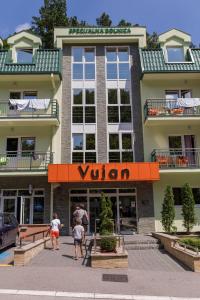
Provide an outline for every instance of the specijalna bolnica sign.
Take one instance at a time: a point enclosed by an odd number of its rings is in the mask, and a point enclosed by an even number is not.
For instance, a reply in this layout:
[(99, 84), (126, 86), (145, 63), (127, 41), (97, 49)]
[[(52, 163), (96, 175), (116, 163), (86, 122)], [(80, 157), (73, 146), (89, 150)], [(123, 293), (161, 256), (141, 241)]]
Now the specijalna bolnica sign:
[(96, 35), (100, 34), (105, 35), (112, 35), (125, 34), (129, 34), (131, 33), (131, 29), (128, 27), (126, 28), (70, 28), (69, 31), (69, 35)]

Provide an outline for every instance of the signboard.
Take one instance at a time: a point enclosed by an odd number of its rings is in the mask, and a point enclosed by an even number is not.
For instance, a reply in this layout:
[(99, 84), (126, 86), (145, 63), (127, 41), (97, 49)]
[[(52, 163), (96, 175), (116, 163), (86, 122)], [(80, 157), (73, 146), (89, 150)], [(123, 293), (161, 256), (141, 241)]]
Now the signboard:
[(69, 31), (69, 35), (100, 35), (98, 34), (106, 35), (110, 35), (127, 34), (131, 34), (131, 29), (129, 27), (125, 28), (94, 28), (90, 27), (92, 28), (70, 28)]
[(107, 163), (103, 164), (99, 163), (92, 164), (50, 164), (48, 167), (48, 182), (52, 183), (71, 182), (100, 182), (131, 181), (154, 181), (160, 179), (159, 171), (159, 167), (157, 163)]

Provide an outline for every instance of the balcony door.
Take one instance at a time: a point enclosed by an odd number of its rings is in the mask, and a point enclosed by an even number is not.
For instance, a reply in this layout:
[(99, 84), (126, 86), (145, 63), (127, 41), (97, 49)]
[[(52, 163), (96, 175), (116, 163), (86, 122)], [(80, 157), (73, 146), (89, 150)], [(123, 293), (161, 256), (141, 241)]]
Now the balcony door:
[(195, 153), (195, 136), (193, 135), (181, 135), (179, 136), (169, 136), (169, 143), (170, 155), (173, 155), (179, 157), (179, 162), (181, 162), (181, 157), (184, 161), (184, 158), (186, 158), (185, 161), (189, 166), (194, 166), (196, 162)]

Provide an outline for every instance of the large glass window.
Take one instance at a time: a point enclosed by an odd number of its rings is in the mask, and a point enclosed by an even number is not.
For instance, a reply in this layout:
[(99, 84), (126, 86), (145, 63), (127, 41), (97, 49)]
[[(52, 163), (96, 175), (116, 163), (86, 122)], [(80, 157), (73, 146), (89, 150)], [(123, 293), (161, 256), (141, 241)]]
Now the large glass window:
[(73, 61), (73, 79), (76, 80), (95, 80), (95, 48), (88, 48), (78, 47), (74, 47), (72, 51)]
[(96, 123), (96, 116), (95, 97), (95, 90), (93, 89), (84, 89), (86, 90), (78, 89), (73, 89), (73, 97), (72, 116), (72, 122), (75, 123)]
[(128, 89), (108, 89), (108, 123), (131, 123), (132, 121), (132, 116), (130, 98), (130, 93)]
[(72, 143), (73, 147), (72, 152), (72, 163), (83, 163), (96, 162), (96, 143), (95, 134), (91, 133), (85, 133), (87, 134), (79, 133), (73, 133), (72, 136)]
[(33, 50), (31, 49), (18, 49), (17, 52), (17, 63), (22, 63), (20, 64), (27, 63), (32, 63), (33, 54)]
[(130, 79), (130, 74), (129, 55), (129, 51), (128, 47), (121, 47), (117, 48), (113, 47), (108, 47), (106, 50), (106, 60), (107, 68), (106, 66), (107, 72), (107, 79), (110, 80), (126, 80)]
[(168, 47), (166, 48), (167, 52), (168, 62), (184, 62), (185, 60), (184, 51), (183, 47)]
[(133, 162), (133, 147), (132, 134), (130, 133), (110, 133), (109, 136), (109, 162)]
[[(173, 190), (174, 197), (174, 201), (175, 205), (182, 205), (182, 201), (181, 188), (179, 187), (174, 187)], [(192, 188), (192, 191), (196, 206), (200, 204), (200, 188)]]

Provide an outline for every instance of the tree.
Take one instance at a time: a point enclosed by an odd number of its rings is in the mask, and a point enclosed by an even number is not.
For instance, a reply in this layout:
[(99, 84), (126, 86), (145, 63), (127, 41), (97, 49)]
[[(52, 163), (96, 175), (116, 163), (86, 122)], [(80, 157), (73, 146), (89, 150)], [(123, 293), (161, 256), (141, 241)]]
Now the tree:
[(172, 226), (175, 218), (175, 214), (174, 199), (173, 192), (171, 186), (168, 185), (166, 188), (165, 193), (161, 214), (162, 218), (162, 225), (165, 232), (167, 232), (171, 233), (172, 231)]
[(194, 207), (195, 207), (195, 202), (191, 187), (190, 186), (187, 182), (184, 186), (183, 185), (181, 196), (182, 194), (182, 212), (183, 220), (184, 218), (183, 224), (186, 229), (187, 233), (189, 233), (195, 224), (196, 223)]
[(113, 233), (113, 229), (114, 225), (112, 218), (113, 218), (112, 205), (111, 200), (102, 193), (101, 198), (101, 205), (100, 222), (100, 234), (103, 235), (109, 235)]
[(102, 27), (110, 27), (112, 24), (112, 20), (111, 20), (109, 15), (104, 12), (100, 17), (96, 19), (96, 22), (97, 26)]
[(44, 5), (40, 8), (39, 12), (39, 16), (37, 18), (36, 16), (32, 17), (32, 30), (37, 34), (41, 36), (43, 43), (44, 47), (47, 48), (53, 48), (54, 46), (54, 27), (59, 26), (66, 26), (68, 25), (66, 0), (44, 0)]
[(121, 19), (118, 24), (117, 26), (120, 27), (128, 27), (132, 26), (132, 23), (129, 22), (123, 19)]
[(155, 32), (154, 31), (152, 35), (148, 33), (147, 34), (147, 48), (152, 49), (156, 49), (160, 47), (158, 39), (158, 34)]

